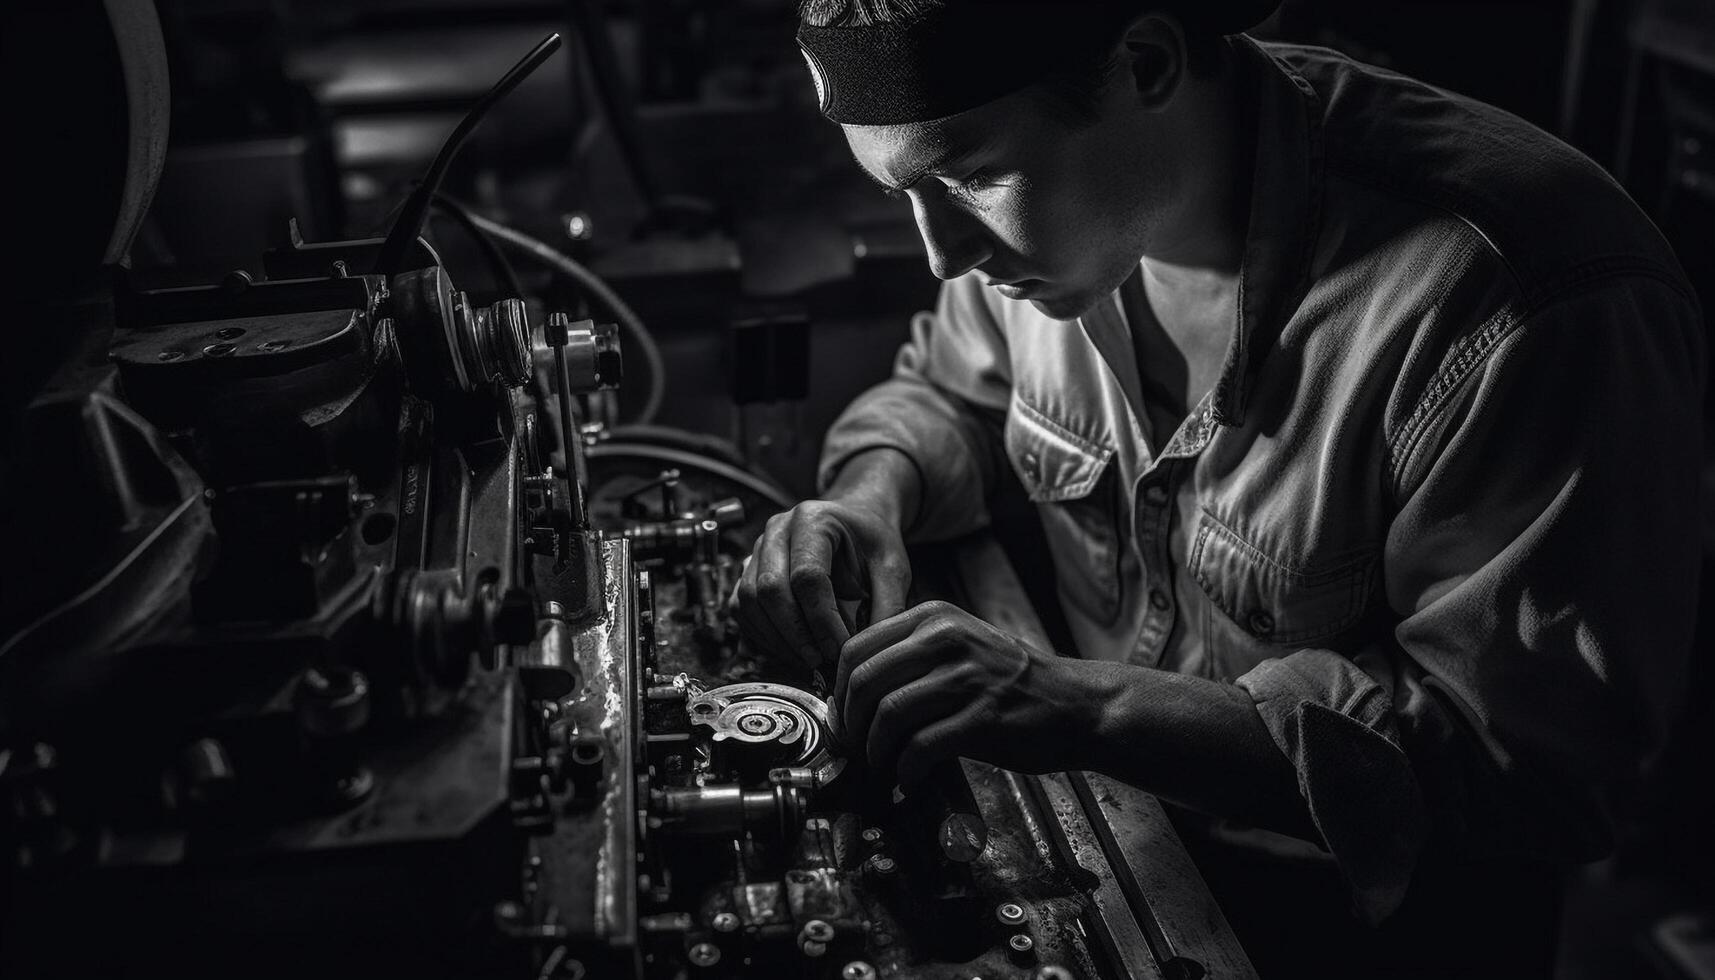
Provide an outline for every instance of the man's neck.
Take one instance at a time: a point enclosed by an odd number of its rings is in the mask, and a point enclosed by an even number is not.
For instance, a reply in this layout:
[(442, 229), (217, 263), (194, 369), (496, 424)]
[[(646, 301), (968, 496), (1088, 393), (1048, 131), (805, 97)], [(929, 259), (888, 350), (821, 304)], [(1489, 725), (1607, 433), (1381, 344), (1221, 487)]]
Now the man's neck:
[(1165, 279), (1176, 278), (1176, 272), (1200, 278), (1211, 273), (1237, 276), (1242, 260), (1249, 215), (1251, 174), (1254, 160), (1254, 124), (1245, 108), (1250, 75), (1239, 52), (1223, 44), (1219, 69), (1206, 78), (1197, 79), (1190, 96), (1179, 110), (1189, 152), (1182, 172), (1179, 205), (1142, 261)]

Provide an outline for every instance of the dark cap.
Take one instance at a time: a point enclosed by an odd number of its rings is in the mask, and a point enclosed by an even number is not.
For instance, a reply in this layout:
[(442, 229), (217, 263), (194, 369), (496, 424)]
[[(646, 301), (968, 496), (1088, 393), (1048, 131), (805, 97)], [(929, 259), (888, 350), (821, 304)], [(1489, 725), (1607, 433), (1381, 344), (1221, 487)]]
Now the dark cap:
[(1240, 33), (1262, 21), (1278, 6), (1279, 0), (1012, 0), (948, 0), (920, 16), (902, 21), (858, 26), (800, 26), (797, 38), (816, 87), (822, 113), (836, 122), (860, 125), (888, 125), (934, 119), (959, 113), (1024, 88), (1081, 57), (1097, 57), (1127, 21), (1153, 8), (1180, 15), (1190, 30), (1224, 34)]

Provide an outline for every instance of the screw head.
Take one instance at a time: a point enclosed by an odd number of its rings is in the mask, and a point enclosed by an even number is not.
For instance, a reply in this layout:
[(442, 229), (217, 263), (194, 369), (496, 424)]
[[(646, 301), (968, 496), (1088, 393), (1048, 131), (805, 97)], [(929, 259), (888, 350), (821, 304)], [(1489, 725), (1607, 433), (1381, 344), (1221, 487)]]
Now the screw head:
[(1026, 920), (1026, 912), (1020, 904), (1010, 902), (999, 905), (996, 910), (996, 917), (1003, 924), (1011, 926), (1023, 925)]
[(841, 974), (842, 980), (875, 980), (877, 973), (874, 967), (863, 961), (853, 961), (846, 964), (842, 969)]
[(270, 353), (285, 349), (290, 346), (292, 342), (290, 339), (280, 338), (262, 342), (258, 346), (258, 350)]
[(236, 346), (230, 343), (222, 342), (203, 347), (203, 355), (210, 357), (224, 357), (233, 354), (236, 350)]
[(711, 923), (716, 932), (729, 933), (737, 931), (741, 925), (739, 917), (735, 913), (729, 912), (719, 912), (713, 918)]
[(876, 873), (884, 876), (893, 874), (897, 868), (897, 863), (893, 858), (881, 855), (877, 855), (871, 862), (871, 866)]
[(825, 943), (829, 942), (835, 937), (835, 931), (829, 923), (819, 919), (811, 919), (803, 926), (803, 933), (806, 938), (813, 941)]
[(179, 360), (186, 356), (185, 351), (174, 349), (163, 349), (157, 353), (157, 359), (162, 362), (171, 362)]
[(691, 946), (686, 956), (692, 964), (699, 967), (709, 967), (718, 963), (722, 957), (719, 947), (709, 943), (699, 943)]
[(879, 828), (870, 827), (863, 830), (860, 835), (862, 840), (868, 843), (875, 843), (881, 840), (883, 833)]
[(1019, 933), (1014, 935), (1009, 938), (1008, 945), (1014, 952), (1023, 953), (1031, 951), (1034, 945), (1032, 938), (1025, 934)]

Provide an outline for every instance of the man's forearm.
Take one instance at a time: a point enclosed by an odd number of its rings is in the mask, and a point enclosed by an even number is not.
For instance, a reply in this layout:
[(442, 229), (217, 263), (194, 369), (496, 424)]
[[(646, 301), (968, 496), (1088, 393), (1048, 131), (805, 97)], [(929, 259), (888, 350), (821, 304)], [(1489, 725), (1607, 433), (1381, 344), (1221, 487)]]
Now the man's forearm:
[(1319, 839), (1298, 787), (1296, 771), (1274, 742), (1245, 691), (1216, 681), (1125, 664), (1086, 663), (1100, 692), (1088, 767), (1191, 809), (1311, 840)]
[(848, 460), (839, 469), (825, 495), (829, 500), (837, 500), (867, 508), (882, 516), (902, 531), (910, 526), (918, 513), (922, 494), (922, 479), (916, 464), (902, 451), (887, 446), (864, 450)]

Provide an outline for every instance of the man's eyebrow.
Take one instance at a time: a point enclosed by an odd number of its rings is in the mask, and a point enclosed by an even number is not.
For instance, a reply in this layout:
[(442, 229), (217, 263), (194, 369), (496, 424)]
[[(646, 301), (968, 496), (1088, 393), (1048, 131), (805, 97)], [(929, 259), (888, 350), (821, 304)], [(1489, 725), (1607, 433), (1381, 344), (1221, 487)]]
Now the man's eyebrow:
[(964, 146), (944, 149), (919, 167), (897, 186), (890, 184), (879, 177), (860, 161), (859, 167), (871, 181), (875, 183), (891, 196), (899, 195), (925, 177), (937, 171), (945, 169), (966, 159), (982, 148), (980, 144), (968, 144)]

